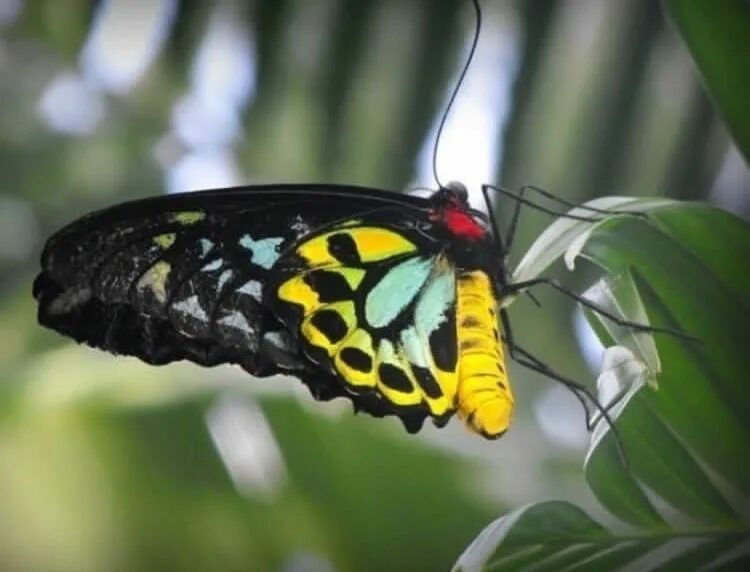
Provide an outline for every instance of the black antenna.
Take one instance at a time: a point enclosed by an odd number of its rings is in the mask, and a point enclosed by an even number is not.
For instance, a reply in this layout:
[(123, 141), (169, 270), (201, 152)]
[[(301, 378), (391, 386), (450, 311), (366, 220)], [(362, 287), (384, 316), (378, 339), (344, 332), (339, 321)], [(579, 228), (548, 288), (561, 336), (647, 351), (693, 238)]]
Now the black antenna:
[(471, 0), (476, 12), (476, 25), (474, 35), (468, 56), (460, 75), (454, 87), (446, 107), (443, 112), (436, 135), (433, 151), (432, 162), (433, 176), (439, 188), (444, 188), (439, 179), (437, 171), (437, 154), (442, 134), (446, 121), (473, 59), (479, 38), (481, 27), (481, 9), (479, 5), (479, 0)]

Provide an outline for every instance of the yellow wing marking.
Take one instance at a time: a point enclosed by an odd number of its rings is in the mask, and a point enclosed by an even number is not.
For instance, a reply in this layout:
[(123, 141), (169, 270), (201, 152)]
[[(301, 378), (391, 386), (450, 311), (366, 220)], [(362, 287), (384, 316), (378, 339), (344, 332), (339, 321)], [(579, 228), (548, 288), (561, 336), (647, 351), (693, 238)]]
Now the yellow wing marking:
[(297, 275), (284, 282), (278, 289), (278, 296), (281, 300), (301, 305), (303, 308), (303, 314), (307, 315), (313, 312), (321, 305), (317, 292), (310, 287), (304, 280), (304, 275)]
[(187, 226), (197, 223), (205, 218), (205, 213), (200, 211), (184, 211), (172, 214), (172, 220), (180, 224)]
[(360, 227), (362, 228), (350, 230), (350, 234), (356, 243), (360, 258), (364, 262), (372, 262), (382, 260), (394, 256), (416, 252), (417, 248), (414, 244), (402, 236), (401, 234), (380, 228)]
[(166, 233), (154, 237), (153, 241), (156, 245), (165, 250), (172, 246), (176, 239), (176, 233)]
[[(302, 273), (291, 278), (284, 282), (278, 289), (278, 297), (283, 301), (301, 305), (305, 315), (313, 312), (321, 306), (318, 293), (310, 285), (305, 282), (305, 277), (308, 273)], [(328, 272), (334, 272), (342, 276), (353, 290), (357, 288), (363, 279), (366, 273), (363, 269), (356, 268), (341, 267), (327, 269)]]
[(166, 281), (171, 270), (170, 264), (164, 261), (159, 261), (150, 268), (140, 279), (137, 284), (137, 289), (149, 288), (160, 302), (166, 301)]
[(459, 348), (458, 371), (459, 375), (457, 392), (459, 416), (465, 420), (469, 428), (489, 438), (499, 438), (509, 427), (513, 412), (514, 400), (505, 369), (505, 361), (497, 327), (497, 303), (488, 276), (479, 270), (460, 274), (458, 279), (457, 298), (457, 337)]
[(334, 233), (328, 233), (305, 242), (297, 248), (297, 253), (307, 261), (310, 266), (324, 266), (340, 264), (329, 251), (327, 238)]
[(435, 376), (443, 394), (439, 398), (435, 398), (425, 395), (425, 399), (429, 406), (432, 415), (441, 416), (453, 411), (455, 407), (455, 400), (457, 384), (457, 377), (456, 372), (444, 371), (437, 367), (431, 359), (431, 370)]
[(370, 333), (358, 327), (337, 349), (334, 360), (334, 366), (347, 382), (358, 388), (375, 388), (376, 382), (373, 371), (375, 359), (372, 340)]
[(362, 227), (353, 228), (346, 227), (322, 234), (305, 242), (297, 248), (297, 253), (305, 259), (309, 265), (315, 267), (332, 265), (336, 266), (342, 263), (330, 252), (328, 240), (331, 236), (345, 234), (352, 239), (360, 259), (363, 262), (374, 262), (386, 259), (394, 256), (416, 252), (418, 247), (398, 233), (381, 227)]

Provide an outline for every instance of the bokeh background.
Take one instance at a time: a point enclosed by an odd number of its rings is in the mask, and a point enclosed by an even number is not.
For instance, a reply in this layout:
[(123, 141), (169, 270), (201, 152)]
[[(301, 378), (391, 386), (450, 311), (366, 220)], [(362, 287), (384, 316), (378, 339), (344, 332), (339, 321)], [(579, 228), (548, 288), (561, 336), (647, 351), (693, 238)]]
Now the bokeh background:
[[(557, 498), (576, 502), (607, 523), (583, 481), (580, 469), (588, 438), (578, 402), (561, 387), (519, 368), (511, 368), (519, 411), (510, 433), (496, 443), (469, 434), (458, 422), (409, 437), (396, 421), (353, 416), (347, 403), (316, 404), (293, 379), (253, 380), (236, 367), (204, 369), (184, 363), (157, 368), (87, 349), (37, 326), (31, 288), (44, 238), (58, 227), (93, 209), (135, 197), (239, 184), (298, 181), (352, 183), (401, 191), (435, 185), (430, 166), (436, 125), (467, 54), (475, 22), (469, 0), (243, 0), (216, 2), (189, 0), (0, 0), (0, 570), (244, 570), (317, 571), (446, 569), (489, 520), (527, 502)], [(480, 45), (442, 137), (437, 162), (441, 179), (465, 181), (480, 207), (479, 184), (490, 181), (513, 189), (529, 182), (575, 202), (614, 193), (709, 201), (746, 217), (750, 214), (750, 176), (701, 85), (688, 54), (657, 1), (484, 1)], [(601, 353), (573, 305), (553, 294), (539, 293), (542, 309), (522, 298), (511, 309), (515, 338), (561, 372), (592, 384)], [(543, 214), (526, 212), (513, 256), (514, 262), (550, 220)], [(558, 275), (580, 290), (595, 278), (589, 268)], [(499, 200), (494, 206), (502, 220), (513, 204)]]

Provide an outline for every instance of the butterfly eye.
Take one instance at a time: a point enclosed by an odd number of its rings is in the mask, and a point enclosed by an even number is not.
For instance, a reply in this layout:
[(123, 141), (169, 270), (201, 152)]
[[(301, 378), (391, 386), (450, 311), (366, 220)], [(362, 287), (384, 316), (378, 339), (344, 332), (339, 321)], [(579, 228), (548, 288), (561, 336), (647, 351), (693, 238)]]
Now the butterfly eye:
[(466, 187), (463, 183), (456, 181), (451, 181), (446, 185), (446, 189), (450, 191), (458, 201), (462, 204), (468, 204), (468, 192)]

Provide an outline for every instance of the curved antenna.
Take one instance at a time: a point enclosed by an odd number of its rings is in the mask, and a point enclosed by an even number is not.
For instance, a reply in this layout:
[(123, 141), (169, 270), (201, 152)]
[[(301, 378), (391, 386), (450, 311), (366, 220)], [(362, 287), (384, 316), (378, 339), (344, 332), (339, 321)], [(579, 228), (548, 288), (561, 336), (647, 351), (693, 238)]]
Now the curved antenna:
[(457, 81), (452, 91), (446, 107), (443, 112), (436, 134), (432, 158), (432, 168), (434, 178), (439, 188), (444, 188), (438, 176), (437, 167), (437, 155), (442, 133), (447, 119), (473, 59), (479, 39), (482, 19), (481, 14), (481, 9), (479, 5), (479, 0), (472, 0), (476, 15), (476, 25), (474, 34), (468, 56)]

